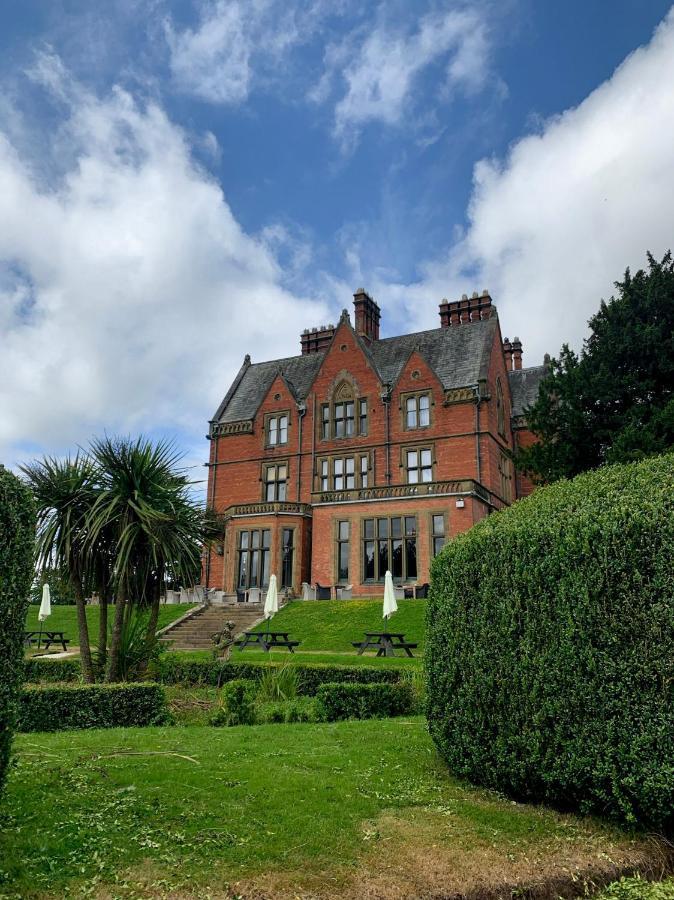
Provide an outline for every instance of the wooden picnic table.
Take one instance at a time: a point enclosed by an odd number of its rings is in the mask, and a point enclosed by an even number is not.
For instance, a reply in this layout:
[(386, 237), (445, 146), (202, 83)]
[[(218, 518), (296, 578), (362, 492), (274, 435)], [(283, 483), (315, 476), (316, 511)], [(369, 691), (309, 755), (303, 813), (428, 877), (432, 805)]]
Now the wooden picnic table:
[(267, 652), (272, 648), (277, 647), (286, 647), (292, 653), (294, 653), (294, 648), (299, 645), (300, 641), (291, 641), (289, 637), (289, 632), (285, 631), (281, 632), (253, 631), (246, 631), (242, 640), (235, 641), (235, 645), (242, 651), (247, 647), (260, 648)]
[(404, 633), (392, 632), (365, 632), (365, 640), (358, 642), (352, 642), (353, 647), (358, 648), (358, 655), (362, 655), (367, 649), (377, 649), (376, 657), (392, 657), (396, 655), (395, 651), (400, 650), (404, 651), (408, 657), (413, 657), (412, 650), (417, 648), (418, 644), (405, 641), (405, 637)]
[(39, 647), (42, 642), (46, 651), (53, 644), (60, 644), (65, 652), (70, 641), (65, 637), (65, 631), (55, 631), (43, 629), (41, 630), (24, 631), (24, 645), (30, 647), (36, 643)]

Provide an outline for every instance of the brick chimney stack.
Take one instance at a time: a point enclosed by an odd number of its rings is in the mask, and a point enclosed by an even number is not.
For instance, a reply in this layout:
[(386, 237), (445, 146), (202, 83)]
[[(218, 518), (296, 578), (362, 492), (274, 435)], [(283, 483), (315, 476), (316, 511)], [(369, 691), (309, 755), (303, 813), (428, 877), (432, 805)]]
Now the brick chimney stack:
[(381, 315), (380, 309), (378, 305), (370, 295), (366, 292), (364, 288), (358, 288), (354, 295), (355, 321), (355, 330), (358, 335), (369, 341), (375, 341), (379, 339), (379, 326)]
[(511, 371), (513, 367), (513, 358), (512, 345), (508, 337), (505, 337), (503, 344), (503, 351), (505, 359), (506, 370)]
[(336, 330), (334, 324), (330, 324), (310, 329), (305, 329), (301, 335), (301, 343), (302, 355), (306, 355), (312, 353), (322, 351), (329, 345)]
[(470, 299), (465, 293), (459, 301), (450, 302), (444, 298), (439, 307), (441, 327), (451, 327), (487, 319), (491, 316), (493, 307), (489, 291), (485, 289), (480, 296), (475, 291)]
[(512, 344), (513, 364), (513, 370), (518, 370), (522, 369), (522, 344), (518, 337), (514, 337)]

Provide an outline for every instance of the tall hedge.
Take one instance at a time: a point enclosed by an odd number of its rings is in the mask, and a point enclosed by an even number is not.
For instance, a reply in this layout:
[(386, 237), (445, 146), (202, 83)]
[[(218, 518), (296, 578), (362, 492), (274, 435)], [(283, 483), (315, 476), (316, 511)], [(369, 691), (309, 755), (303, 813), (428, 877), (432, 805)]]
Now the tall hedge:
[(490, 517), (450, 543), (433, 563), (426, 650), (429, 731), (454, 773), (519, 798), (545, 802), (664, 830), (674, 829), (674, 455), (669, 455), (631, 465), (608, 467), (538, 490), (530, 497)]
[(0, 465), (0, 790), (4, 784), (16, 715), (18, 694), (23, 671), (23, 632), (33, 572), (34, 551), (35, 512), (32, 496), (28, 488)]

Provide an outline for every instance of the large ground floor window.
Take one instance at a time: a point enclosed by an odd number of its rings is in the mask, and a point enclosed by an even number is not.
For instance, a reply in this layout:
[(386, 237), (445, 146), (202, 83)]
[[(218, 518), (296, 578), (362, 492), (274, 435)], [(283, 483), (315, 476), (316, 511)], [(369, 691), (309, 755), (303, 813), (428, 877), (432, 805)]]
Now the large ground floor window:
[(295, 529), (291, 528), (284, 528), (282, 531), (282, 560), (281, 583), (281, 587), (292, 587), (294, 552), (294, 541)]
[(399, 517), (364, 519), (362, 526), (363, 582), (383, 582), (386, 570), (390, 570), (395, 581), (414, 581), (417, 577), (417, 516), (401, 516)]
[(251, 587), (264, 588), (268, 587), (270, 571), (270, 559), (271, 533), (269, 529), (255, 529), (240, 532), (238, 537), (237, 558), (237, 589), (246, 590)]

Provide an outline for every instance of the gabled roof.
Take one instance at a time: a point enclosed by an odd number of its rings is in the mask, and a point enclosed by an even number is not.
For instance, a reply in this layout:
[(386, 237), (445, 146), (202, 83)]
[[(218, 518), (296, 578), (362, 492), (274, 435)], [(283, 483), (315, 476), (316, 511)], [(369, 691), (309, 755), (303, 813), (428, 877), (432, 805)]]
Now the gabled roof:
[[(498, 320), (494, 313), (489, 319), (457, 326), (436, 328), (431, 330), (374, 341), (368, 344), (358, 339), (383, 383), (392, 385), (397, 381), (412, 352), (416, 350), (435, 372), (446, 390), (474, 385), (487, 377), (491, 350)], [(249, 365), (240, 372), (212, 420), (217, 423), (229, 423), (253, 418), (275, 378), (280, 373), (297, 399), (305, 400), (328, 350), (319, 352)]]
[(535, 403), (541, 382), (546, 375), (547, 369), (546, 365), (542, 365), (508, 372), (512, 401), (512, 416), (523, 416), (527, 408)]

